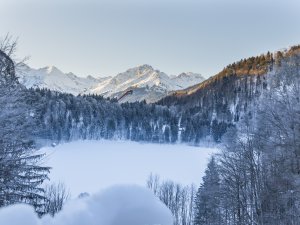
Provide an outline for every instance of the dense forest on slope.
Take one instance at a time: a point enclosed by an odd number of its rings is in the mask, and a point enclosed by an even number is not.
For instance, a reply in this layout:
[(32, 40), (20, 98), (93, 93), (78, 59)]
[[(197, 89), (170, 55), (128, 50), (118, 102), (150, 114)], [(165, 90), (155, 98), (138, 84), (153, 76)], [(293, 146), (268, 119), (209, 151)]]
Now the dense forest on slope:
[(162, 142), (175, 142), (177, 139), (177, 120), (174, 114), (169, 111), (167, 107), (157, 106), (153, 104), (146, 104), (145, 102), (127, 103), (119, 104), (113, 100), (104, 99), (100, 96), (92, 95), (78, 96), (76, 97), (70, 94), (65, 94), (48, 90), (30, 89), (28, 93), (27, 101), (30, 109), (33, 109), (32, 114), (35, 124), (34, 136), (43, 139), (55, 141), (68, 141), (80, 139), (127, 139), (135, 141)]
[(181, 122), (181, 126), (185, 128), (182, 141), (197, 143), (200, 139), (210, 134), (215, 141), (220, 141), (221, 137), (226, 131), (228, 127), (234, 126), (246, 115), (252, 115), (256, 111), (255, 106), (256, 102), (263, 92), (273, 92), (270, 88), (270, 78), (278, 75), (283, 77), (288, 76), (296, 69), (296, 64), (292, 62), (299, 62), (299, 58), (300, 46), (295, 46), (285, 51), (279, 51), (274, 54), (270, 53), (263, 55), (242, 60), (238, 62), (229, 65), (216, 75), (199, 84), (184, 90), (176, 92), (159, 101), (157, 104), (175, 108), (179, 112), (182, 117)]

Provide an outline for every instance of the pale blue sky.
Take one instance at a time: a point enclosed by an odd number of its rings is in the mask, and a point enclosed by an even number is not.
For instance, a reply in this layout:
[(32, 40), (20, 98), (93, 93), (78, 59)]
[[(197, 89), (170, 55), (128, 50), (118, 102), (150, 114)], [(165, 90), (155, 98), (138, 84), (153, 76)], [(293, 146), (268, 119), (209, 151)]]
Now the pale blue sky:
[(216, 73), (229, 63), (247, 57), (274, 50), (300, 43), (300, 0), (294, 0), (148, 0), (57, 0), (0, 0), (0, 35), (4, 36), (8, 32), (15, 36), (19, 36), (19, 43), (18, 56), (31, 56), (29, 65), (36, 68), (48, 65), (54, 65), (66, 72), (71, 72), (83, 76), (90, 74), (96, 76), (114, 75), (136, 65), (149, 64), (156, 68), (169, 74), (178, 74), (184, 71), (198, 72), (208, 77)]

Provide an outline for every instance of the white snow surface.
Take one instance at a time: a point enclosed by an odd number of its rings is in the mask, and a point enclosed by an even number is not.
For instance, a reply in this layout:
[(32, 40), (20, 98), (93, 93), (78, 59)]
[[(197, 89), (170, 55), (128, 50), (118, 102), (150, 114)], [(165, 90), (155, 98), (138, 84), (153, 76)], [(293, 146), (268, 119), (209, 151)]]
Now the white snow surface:
[(80, 77), (72, 73), (64, 73), (54, 66), (49, 66), (42, 68), (38, 69), (34, 69), (24, 64), (21, 69), (17, 73), (20, 83), (24, 85), (28, 88), (46, 88), (55, 91), (70, 93), (76, 95), (83, 93), (87, 93), (91, 89), (95, 87), (97, 83), (102, 82), (111, 77), (101, 78), (95, 78), (91, 76), (87, 76), (86, 78)]
[[(149, 190), (145, 186), (147, 177), (151, 173), (160, 175), (160, 179), (170, 179), (185, 185), (193, 183), (199, 184), (204, 173), (209, 157), (219, 150), (212, 148), (205, 148), (178, 144), (174, 145), (141, 143), (126, 141), (79, 141), (57, 145), (56, 147), (46, 147), (40, 150), (47, 154), (43, 164), (53, 167), (50, 176), (51, 182), (63, 182), (70, 190), (72, 197), (55, 217), (46, 216), (39, 219), (31, 206), (20, 204), (5, 207), (0, 209), (0, 224), (13, 225), (137, 225), (173, 225), (172, 215), (169, 209)], [(78, 194), (86, 192), (92, 195), (77, 199)]]
[(93, 193), (110, 186), (119, 184), (132, 185), (132, 184), (146, 186), (146, 181), (150, 173), (157, 174), (163, 179), (170, 179), (181, 184), (186, 185), (194, 184), (199, 185), (202, 179), (208, 160), (213, 153), (217, 152), (217, 149), (191, 146), (180, 144), (173, 145), (161, 144), (145, 144), (127, 141), (79, 141), (57, 145), (56, 147), (46, 147), (40, 150), (46, 153), (46, 156), (44, 164), (52, 167), (50, 174), (50, 182), (63, 182), (70, 191), (72, 196), (75, 197), (84, 192)]
[(57, 91), (69, 93), (76, 95), (85, 93), (86, 94), (96, 94), (103, 95), (106, 97), (119, 97), (128, 90), (133, 90), (133, 94), (127, 98), (122, 99), (123, 102), (128, 101), (132, 102), (145, 100), (148, 102), (154, 102), (167, 95), (169, 92), (186, 88), (195, 84), (200, 83), (205, 79), (199, 74), (189, 72), (187, 73), (182, 73), (177, 76), (169, 76), (163, 72), (153, 69), (150, 65), (144, 64), (146, 65), (137, 66), (115, 76), (111, 77), (95, 78), (91, 76), (84, 78), (71, 73), (64, 73), (54, 66), (50, 66), (39, 69), (33, 69), (25, 65), (23, 69), (18, 72), (20, 83), (24, 84), (27, 88), (34, 87), (46, 88)]
[(171, 213), (150, 191), (145, 188), (134, 186), (114, 186), (91, 196), (83, 198), (70, 200), (64, 207), (62, 211), (55, 215), (55, 217), (46, 216), (41, 219), (39, 219), (30, 206), (24, 205), (15, 205), (0, 209), (0, 224), (3, 225), (87, 225), (160, 225), (172, 225), (172, 217)]

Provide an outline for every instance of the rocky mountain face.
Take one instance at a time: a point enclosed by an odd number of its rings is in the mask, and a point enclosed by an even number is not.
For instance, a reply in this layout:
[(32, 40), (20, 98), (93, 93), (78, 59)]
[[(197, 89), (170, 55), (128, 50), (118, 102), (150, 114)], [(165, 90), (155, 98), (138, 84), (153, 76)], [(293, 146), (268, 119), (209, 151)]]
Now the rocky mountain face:
[(153, 69), (150, 65), (142, 65), (128, 70), (113, 77), (107, 77), (97, 78), (90, 76), (84, 78), (71, 73), (64, 73), (57, 68), (53, 66), (37, 69), (33, 69), (25, 65), (23, 69), (18, 73), (19, 81), (27, 87), (34, 87), (45, 88), (56, 91), (70, 93), (74, 95), (83, 94), (93, 94), (102, 95), (105, 97), (118, 98), (131, 89), (133, 93), (121, 99), (121, 102), (132, 102), (145, 100), (150, 103), (155, 102), (169, 94), (170, 92), (186, 88), (192, 85), (202, 82), (204, 79), (200, 74), (190, 73), (183, 73), (177, 76), (170, 76), (158, 70)]

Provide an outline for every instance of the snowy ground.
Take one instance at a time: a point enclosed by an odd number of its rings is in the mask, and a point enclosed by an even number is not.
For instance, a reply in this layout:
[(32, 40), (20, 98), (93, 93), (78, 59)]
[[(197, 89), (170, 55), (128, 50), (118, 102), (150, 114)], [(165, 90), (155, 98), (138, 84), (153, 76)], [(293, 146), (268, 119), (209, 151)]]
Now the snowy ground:
[(194, 183), (198, 185), (201, 181), (208, 160), (211, 154), (217, 149), (180, 145), (141, 144), (127, 141), (79, 141), (59, 145), (55, 147), (47, 147), (42, 149), (47, 155), (45, 160), (45, 164), (52, 167), (50, 178), (51, 182), (64, 182), (69, 189), (73, 197), (83, 192), (94, 193), (107, 187), (118, 184), (135, 184), (145, 186), (146, 180), (150, 173), (159, 174), (162, 179), (171, 179), (182, 184), (187, 185)]
[(31, 206), (22, 204), (13, 205), (6, 207), (0, 208), (0, 224), (3, 225), (87, 225), (156, 225), (172, 225), (172, 216), (171, 212), (150, 190), (137, 186), (114, 186), (91, 196), (83, 198), (72, 199), (65, 204), (63, 208), (54, 218), (49, 215), (39, 218), (38, 217)]

